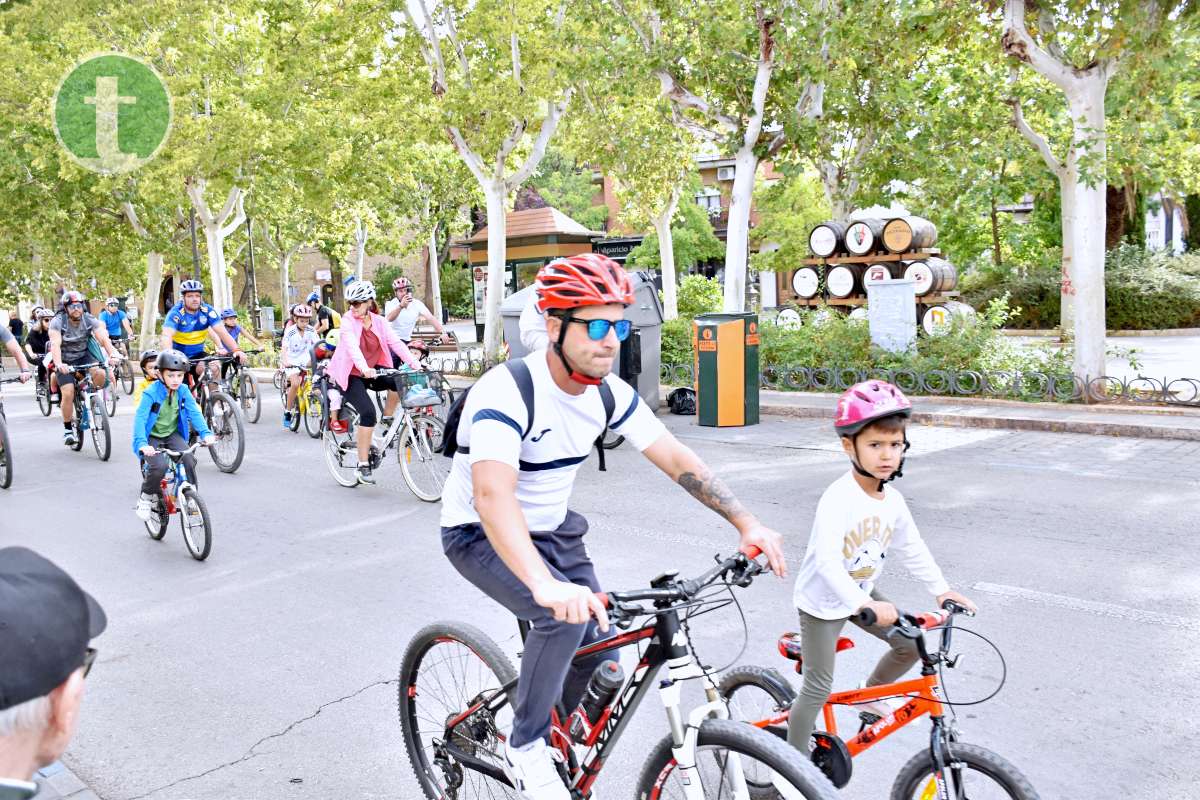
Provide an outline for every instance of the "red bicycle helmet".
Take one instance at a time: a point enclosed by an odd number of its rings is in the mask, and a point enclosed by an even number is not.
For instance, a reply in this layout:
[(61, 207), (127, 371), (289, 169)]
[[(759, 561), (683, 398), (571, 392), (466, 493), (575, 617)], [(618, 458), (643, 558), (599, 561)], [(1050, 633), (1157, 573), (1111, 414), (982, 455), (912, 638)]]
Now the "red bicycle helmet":
[(873, 422), (891, 416), (910, 417), (912, 406), (910, 402), (900, 390), (891, 384), (884, 381), (873, 380), (856, 384), (848, 389), (839, 399), (835, 415), (835, 428), (840, 435), (852, 437)]
[(584, 253), (551, 262), (542, 267), (537, 274), (536, 290), (538, 297), (537, 308), (542, 313), (557, 309), (565, 310), (590, 305), (622, 304), (627, 306), (635, 302), (632, 282), (623, 268), (612, 259), (598, 253)]

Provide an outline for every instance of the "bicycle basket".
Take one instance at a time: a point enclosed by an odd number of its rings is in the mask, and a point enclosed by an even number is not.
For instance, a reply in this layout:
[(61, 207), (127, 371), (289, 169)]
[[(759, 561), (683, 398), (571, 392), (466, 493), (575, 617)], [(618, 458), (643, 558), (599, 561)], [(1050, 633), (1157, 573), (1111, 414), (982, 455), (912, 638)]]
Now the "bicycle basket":
[(442, 398), (439, 391), (441, 384), (440, 374), (428, 372), (405, 372), (397, 376), (397, 388), (400, 394), (402, 405), (406, 408), (420, 408), (442, 404)]

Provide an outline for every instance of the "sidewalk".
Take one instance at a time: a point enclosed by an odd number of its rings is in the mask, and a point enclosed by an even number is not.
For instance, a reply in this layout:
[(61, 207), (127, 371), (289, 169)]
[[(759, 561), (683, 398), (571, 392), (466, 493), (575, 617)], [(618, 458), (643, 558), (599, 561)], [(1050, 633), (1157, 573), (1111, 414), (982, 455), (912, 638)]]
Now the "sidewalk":
[[(1128, 406), (1034, 403), (966, 398), (941, 399), (921, 396), (914, 398), (914, 422), (936, 426), (955, 427), (992, 428), (1195, 441), (1200, 441), (1200, 409), (1153, 406), (1140, 407)], [(795, 417), (832, 419), (839, 394), (763, 391), (760, 395), (760, 413)], [(669, 390), (663, 387), (664, 399)]]

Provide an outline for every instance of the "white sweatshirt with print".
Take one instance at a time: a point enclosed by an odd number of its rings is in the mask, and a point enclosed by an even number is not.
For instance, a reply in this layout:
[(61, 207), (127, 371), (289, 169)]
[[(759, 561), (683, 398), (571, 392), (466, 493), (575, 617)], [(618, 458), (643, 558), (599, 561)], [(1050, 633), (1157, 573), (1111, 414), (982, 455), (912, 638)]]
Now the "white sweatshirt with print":
[(867, 602), (889, 556), (906, 568), (936, 597), (950, 588), (923, 540), (901, 493), (890, 486), (885, 487), (883, 500), (867, 495), (849, 471), (827, 488), (819, 502), (807, 549), (796, 580), (793, 600), (798, 609), (815, 617), (829, 620), (847, 618)]

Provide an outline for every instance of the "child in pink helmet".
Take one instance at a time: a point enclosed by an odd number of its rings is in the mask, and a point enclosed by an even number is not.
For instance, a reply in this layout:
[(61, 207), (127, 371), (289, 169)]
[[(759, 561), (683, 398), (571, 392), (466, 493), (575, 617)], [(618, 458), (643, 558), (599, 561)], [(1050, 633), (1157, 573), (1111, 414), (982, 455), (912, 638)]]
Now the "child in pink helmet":
[[(887, 484), (900, 476), (908, 444), (905, 428), (913, 406), (900, 390), (887, 382), (874, 380), (851, 386), (838, 401), (834, 424), (852, 468), (830, 485), (819, 502), (807, 550), (797, 578), (793, 597), (800, 616), (804, 682), (789, 717), (788, 741), (807, 753), (816, 718), (831, 692), (837, 640), (848, 619), (887, 643), (891, 649), (881, 658), (865, 685), (871, 686), (896, 681), (918, 661), (918, 653), (911, 639), (884, 637), (897, 618), (896, 608), (875, 586), (887, 558), (900, 562), (926, 587), (939, 605), (950, 598), (973, 610), (975, 604), (950, 588), (921, 536), (902, 495)], [(878, 618), (875, 626), (862, 626), (854, 617), (863, 608), (870, 608)], [(884, 716), (892, 710), (884, 701), (859, 708)]]

